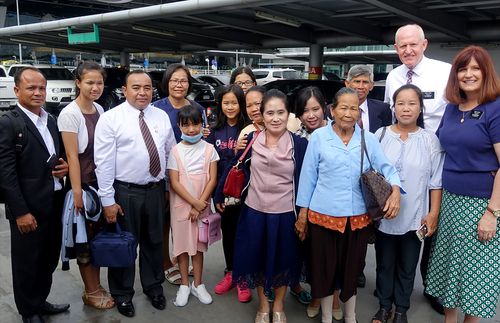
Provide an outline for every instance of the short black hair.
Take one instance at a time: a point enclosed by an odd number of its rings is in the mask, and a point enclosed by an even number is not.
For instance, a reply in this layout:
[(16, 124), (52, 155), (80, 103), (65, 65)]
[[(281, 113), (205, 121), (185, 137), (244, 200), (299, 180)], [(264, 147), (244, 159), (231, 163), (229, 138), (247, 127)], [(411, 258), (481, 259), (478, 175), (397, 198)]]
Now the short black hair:
[(238, 85), (234, 84), (224, 86), (218, 90), (217, 101), (217, 122), (213, 129), (219, 129), (224, 127), (227, 122), (227, 118), (222, 109), (222, 103), (224, 95), (228, 93), (232, 93), (236, 96), (240, 110), (237, 123), (238, 131), (242, 130), (248, 122), (248, 117), (246, 111), (245, 96), (243, 90)]
[(241, 66), (233, 70), (233, 71), (230, 78), (230, 82), (228, 83), (232, 84), (235, 83), (235, 80), (238, 75), (243, 74), (248, 74), (254, 83), (256, 83), (256, 78), (253, 72), (250, 67), (245, 66)]
[(152, 83), (152, 77), (146, 71), (140, 70), (134, 70), (127, 73), (124, 79), (124, 86), (126, 86), (128, 81), (129, 76), (139, 74), (144, 74), (148, 76)]
[(15, 72), (14, 79), (15, 86), (19, 86), (21, 79), (23, 73), (29, 70), (32, 71), (39, 73), (46, 79), (46, 78), (42, 72), (37, 68), (32, 66), (25, 66)]
[(168, 85), (170, 80), (175, 72), (179, 70), (183, 70), (187, 75), (188, 83), (189, 84), (187, 92), (188, 94), (191, 92), (192, 88), (192, 84), (191, 75), (189, 69), (184, 65), (180, 63), (175, 63), (168, 66), (163, 75), (161, 83), (161, 86), (165, 93), (166, 97), (170, 96), (169, 95), (169, 87)]
[(190, 122), (194, 124), (201, 124), (203, 123), (203, 119), (201, 111), (197, 108), (189, 104), (182, 107), (179, 111), (177, 115), (177, 123), (179, 127)]
[(290, 109), (288, 105), (288, 102), (287, 97), (284, 93), (277, 89), (270, 89), (265, 93), (260, 107), (260, 111), (263, 116), (264, 112), (264, 109), (267, 102), (274, 98), (278, 98), (279, 99), (283, 102), (288, 113), (290, 113)]
[[(394, 92), (393, 97), (393, 111), (395, 111), (395, 109), (396, 99), (399, 93), (404, 90), (413, 90), (417, 95), (421, 109), (418, 117), (416, 122), (418, 127), (424, 128), (424, 121), (423, 117), (424, 109), (424, 105), (423, 94), (419, 87), (413, 84), (405, 84), (399, 88)], [(397, 120), (394, 115), (395, 124), (396, 122), (397, 124)]]
[(304, 110), (307, 103), (309, 99), (313, 97), (317, 100), (321, 107), (323, 111), (324, 116), (326, 117), (326, 102), (323, 94), (319, 88), (314, 86), (309, 86), (300, 90), (297, 95), (295, 102), (295, 111), (296, 117), (300, 117), (304, 114)]

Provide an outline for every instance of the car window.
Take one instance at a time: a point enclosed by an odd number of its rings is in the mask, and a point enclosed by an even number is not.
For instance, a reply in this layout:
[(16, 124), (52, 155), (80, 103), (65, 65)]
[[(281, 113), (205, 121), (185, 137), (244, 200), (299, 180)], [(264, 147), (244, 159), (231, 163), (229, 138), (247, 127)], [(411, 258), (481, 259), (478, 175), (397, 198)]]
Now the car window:
[(72, 73), (68, 70), (64, 68), (40, 68), (40, 70), (47, 80), (74, 80)]
[(268, 71), (254, 71), (255, 78), (257, 79), (261, 79), (266, 78), (269, 73)]
[(298, 79), (299, 77), (299, 73), (296, 71), (283, 71), (282, 74), (284, 79)]
[(19, 66), (17, 67), (14, 66), (10, 68), (9, 71), (9, 76), (14, 76), (18, 70), (22, 68), (22, 67)]
[(4, 70), (2, 69), (0, 69), (0, 77), (5, 77), (6, 75)]
[(272, 74), (274, 78), (281, 78), (283, 77), (282, 72), (273, 72), (273, 74)]

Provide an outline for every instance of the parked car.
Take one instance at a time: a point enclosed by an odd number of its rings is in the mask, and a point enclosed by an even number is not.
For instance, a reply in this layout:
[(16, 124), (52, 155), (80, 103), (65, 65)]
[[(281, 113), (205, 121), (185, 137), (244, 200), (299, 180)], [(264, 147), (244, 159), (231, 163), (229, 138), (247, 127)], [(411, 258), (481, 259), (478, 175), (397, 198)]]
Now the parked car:
[(14, 107), (17, 101), (17, 98), (14, 92), (14, 81), (13, 77), (8, 76), (6, 68), (2, 65), (0, 65), (0, 111), (8, 110)]
[(335, 93), (345, 85), (342, 81), (316, 80), (311, 80), (297, 79), (295, 80), (280, 80), (271, 82), (264, 85), (263, 86), (266, 90), (277, 89), (281, 91), (287, 95), (288, 103), (292, 112), (295, 112), (295, 99), (298, 92), (300, 89), (310, 86), (315, 86), (319, 88), (322, 92), (325, 98), (327, 104), (332, 103)]
[(106, 77), (104, 85), (104, 89), (102, 95), (96, 102), (100, 104), (105, 110), (112, 108), (125, 101), (125, 97), (122, 91), (122, 86), (124, 85), (125, 77), (129, 70), (125, 68), (111, 67), (104, 68), (106, 73)]
[(292, 69), (274, 69), (256, 69), (252, 70), (256, 78), (257, 85), (263, 85), (273, 81), (287, 79), (301, 79), (300, 72)]
[(229, 84), (230, 80), (230, 76), (228, 75), (196, 75), (196, 78), (201, 81), (210, 85), (216, 90), (221, 86)]
[(47, 111), (55, 115), (59, 115), (60, 111), (75, 98), (76, 93), (75, 91), (74, 76), (67, 68), (49, 65), (38, 65), (17, 64), (10, 66), (8, 72), (8, 76), (14, 76), (18, 70), (26, 66), (32, 66), (37, 68), (40, 70), (47, 80), (46, 97), (46, 102), (45, 106)]

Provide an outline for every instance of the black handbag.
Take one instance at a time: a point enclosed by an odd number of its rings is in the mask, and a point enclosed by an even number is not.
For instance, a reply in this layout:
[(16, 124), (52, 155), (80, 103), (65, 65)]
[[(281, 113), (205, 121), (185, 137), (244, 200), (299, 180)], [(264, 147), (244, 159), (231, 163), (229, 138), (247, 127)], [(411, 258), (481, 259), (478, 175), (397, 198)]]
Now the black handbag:
[(99, 267), (129, 267), (133, 265), (137, 256), (137, 243), (136, 239), (132, 233), (126, 231), (122, 231), (120, 225), (116, 222), (116, 232), (109, 232), (106, 228), (95, 236), (90, 242), (91, 254), (91, 261), (94, 266)]
[[(392, 192), (392, 187), (382, 174), (378, 173), (372, 166), (366, 147), (364, 132), (364, 128), (361, 131), (361, 160), (360, 181), (363, 198), (369, 215), (372, 221), (376, 222), (382, 219), (384, 215), (383, 209), (388, 199)], [(365, 152), (371, 167), (365, 172), (363, 172), (363, 163)]]

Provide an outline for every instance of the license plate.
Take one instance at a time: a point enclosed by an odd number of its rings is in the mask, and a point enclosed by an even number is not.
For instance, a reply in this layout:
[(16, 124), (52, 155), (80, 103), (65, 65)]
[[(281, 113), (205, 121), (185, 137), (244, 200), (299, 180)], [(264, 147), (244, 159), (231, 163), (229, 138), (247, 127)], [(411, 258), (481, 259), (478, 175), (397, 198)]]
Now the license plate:
[(209, 100), (210, 98), (210, 96), (208, 95), (204, 95), (203, 98), (205, 100)]
[(6, 101), (0, 101), (0, 107), (8, 107), (10, 106), (10, 102)]

